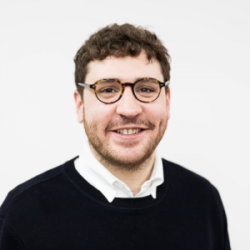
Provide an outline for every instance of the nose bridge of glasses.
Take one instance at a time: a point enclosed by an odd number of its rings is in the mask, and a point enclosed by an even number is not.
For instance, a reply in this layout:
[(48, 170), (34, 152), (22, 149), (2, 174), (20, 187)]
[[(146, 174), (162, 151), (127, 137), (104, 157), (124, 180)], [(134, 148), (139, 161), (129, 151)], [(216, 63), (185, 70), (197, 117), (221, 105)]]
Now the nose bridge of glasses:
[(123, 95), (125, 90), (125, 87), (129, 87), (130, 86), (133, 93), (133, 87), (135, 84), (136, 83), (124, 82), (126, 83), (121, 83), (122, 88), (121, 95)]
[(133, 91), (133, 87), (135, 83), (124, 82), (126, 83), (121, 83), (122, 88), (121, 92), (121, 96), (123, 96), (125, 91), (125, 87), (131, 87), (131, 91), (134, 95)]
[(129, 86), (133, 87), (131, 86), (135, 85), (135, 83), (125, 82), (126, 83), (121, 83), (121, 85), (125, 87)]

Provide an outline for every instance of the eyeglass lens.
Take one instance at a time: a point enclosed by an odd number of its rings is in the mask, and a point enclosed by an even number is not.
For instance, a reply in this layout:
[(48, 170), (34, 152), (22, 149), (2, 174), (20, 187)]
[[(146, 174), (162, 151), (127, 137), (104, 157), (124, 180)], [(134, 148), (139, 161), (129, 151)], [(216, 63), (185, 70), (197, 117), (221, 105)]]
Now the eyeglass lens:
[[(108, 80), (101, 80), (96, 86), (96, 94), (101, 101), (109, 103), (118, 100), (122, 92), (122, 87), (121, 83), (115, 80), (111, 79), (106, 79)], [(134, 86), (134, 93), (138, 99), (144, 102), (148, 102), (152, 101), (156, 99), (160, 92), (160, 88), (159, 84), (156, 80), (152, 79), (145, 79), (138, 81)]]

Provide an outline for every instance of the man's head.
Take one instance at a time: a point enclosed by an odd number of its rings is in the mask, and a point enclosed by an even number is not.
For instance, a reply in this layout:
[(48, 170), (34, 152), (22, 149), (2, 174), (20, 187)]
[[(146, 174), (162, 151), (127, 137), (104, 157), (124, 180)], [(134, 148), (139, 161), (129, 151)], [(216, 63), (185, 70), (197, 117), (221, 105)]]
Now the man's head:
[(99, 80), (109, 78), (116, 79), (123, 83), (128, 82), (132, 83), (141, 78), (147, 77), (156, 79), (162, 82), (168, 81), (170, 77), (170, 71), (169, 56), (167, 50), (156, 36), (147, 30), (126, 24), (120, 26), (115, 24), (104, 28), (92, 35), (78, 51), (75, 58), (76, 69), (75, 74), (75, 81), (77, 85), (77, 90), (75, 96), (78, 117), (78, 121), (84, 123), (85, 130), (91, 145), (97, 154), (106, 162), (124, 169), (134, 170), (151, 156), (164, 134), (169, 116), (169, 108), (170, 94), (169, 89), (160, 92), (158, 99), (151, 103), (144, 103), (134, 98), (131, 87), (126, 87), (120, 100), (112, 104), (105, 104), (101, 102), (96, 98), (94, 90), (87, 88), (83, 91), (82, 87), (79, 87), (78, 83), (82, 83), (93, 84)]
[(110, 56), (121, 58), (126, 56), (137, 57), (141, 53), (142, 49), (146, 54), (148, 60), (155, 59), (160, 63), (161, 68), (164, 79), (164, 82), (170, 80), (170, 57), (167, 50), (155, 34), (141, 27), (136, 27), (130, 24), (126, 24), (120, 25), (114, 24), (101, 29), (89, 37), (78, 51), (74, 59), (75, 65), (75, 83), (78, 91), (82, 96), (83, 88), (77, 84), (80, 83), (84, 83), (89, 69), (88, 65), (90, 61), (100, 60), (100, 61)]

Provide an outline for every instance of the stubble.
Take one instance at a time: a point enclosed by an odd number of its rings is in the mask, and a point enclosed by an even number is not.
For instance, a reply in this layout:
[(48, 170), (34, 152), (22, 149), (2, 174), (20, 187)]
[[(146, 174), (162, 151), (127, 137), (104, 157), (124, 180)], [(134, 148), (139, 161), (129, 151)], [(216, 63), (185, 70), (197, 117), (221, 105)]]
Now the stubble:
[[(126, 156), (122, 155), (122, 153), (111, 147), (107, 139), (101, 139), (101, 137), (98, 133), (98, 124), (94, 122), (88, 123), (85, 117), (85, 110), (83, 110), (83, 123), (87, 137), (88, 137), (90, 146), (92, 149), (92, 151), (98, 160), (105, 166), (111, 169), (115, 170), (136, 171), (142, 168), (150, 159), (163, 136), (167, 127), (168, 122), (166, 117), (159, 122), (159, 127), (149, 121), (142, 120), (135, 117), (131, 119), (125, 117), (121, 117), (119, 121), (115, 123), (109, 123), (105, 130), (105, 135), (111, 129), (116, 126), (132, 125), (142, 125), (147, 127), (148, 129), (153, 130), (157, 129), (159, 130), (156, 136), (147, 143), (143, 145), (143, 149), (139, 152), (133, 152), (133, 146), (139, 142), (135, 141), (124, 141), (121, 145), (130, 153)], [(139, 157), (132, 157), (136, 154)]]

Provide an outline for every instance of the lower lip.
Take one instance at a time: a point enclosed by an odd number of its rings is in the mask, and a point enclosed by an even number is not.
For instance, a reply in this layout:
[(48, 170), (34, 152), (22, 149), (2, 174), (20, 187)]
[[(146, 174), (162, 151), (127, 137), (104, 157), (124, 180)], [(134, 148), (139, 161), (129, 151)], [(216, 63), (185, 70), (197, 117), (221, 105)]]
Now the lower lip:
[(143, 130), (138, 133), (129, 135), (127, 135), (122, 134), (112, 131), (110, 132), (115, 136), (120, 139), (127, 140), (132, 140), (137, 139), (142, 136), (143, 136), (143, 135), (146, 131), (147, 130)]

